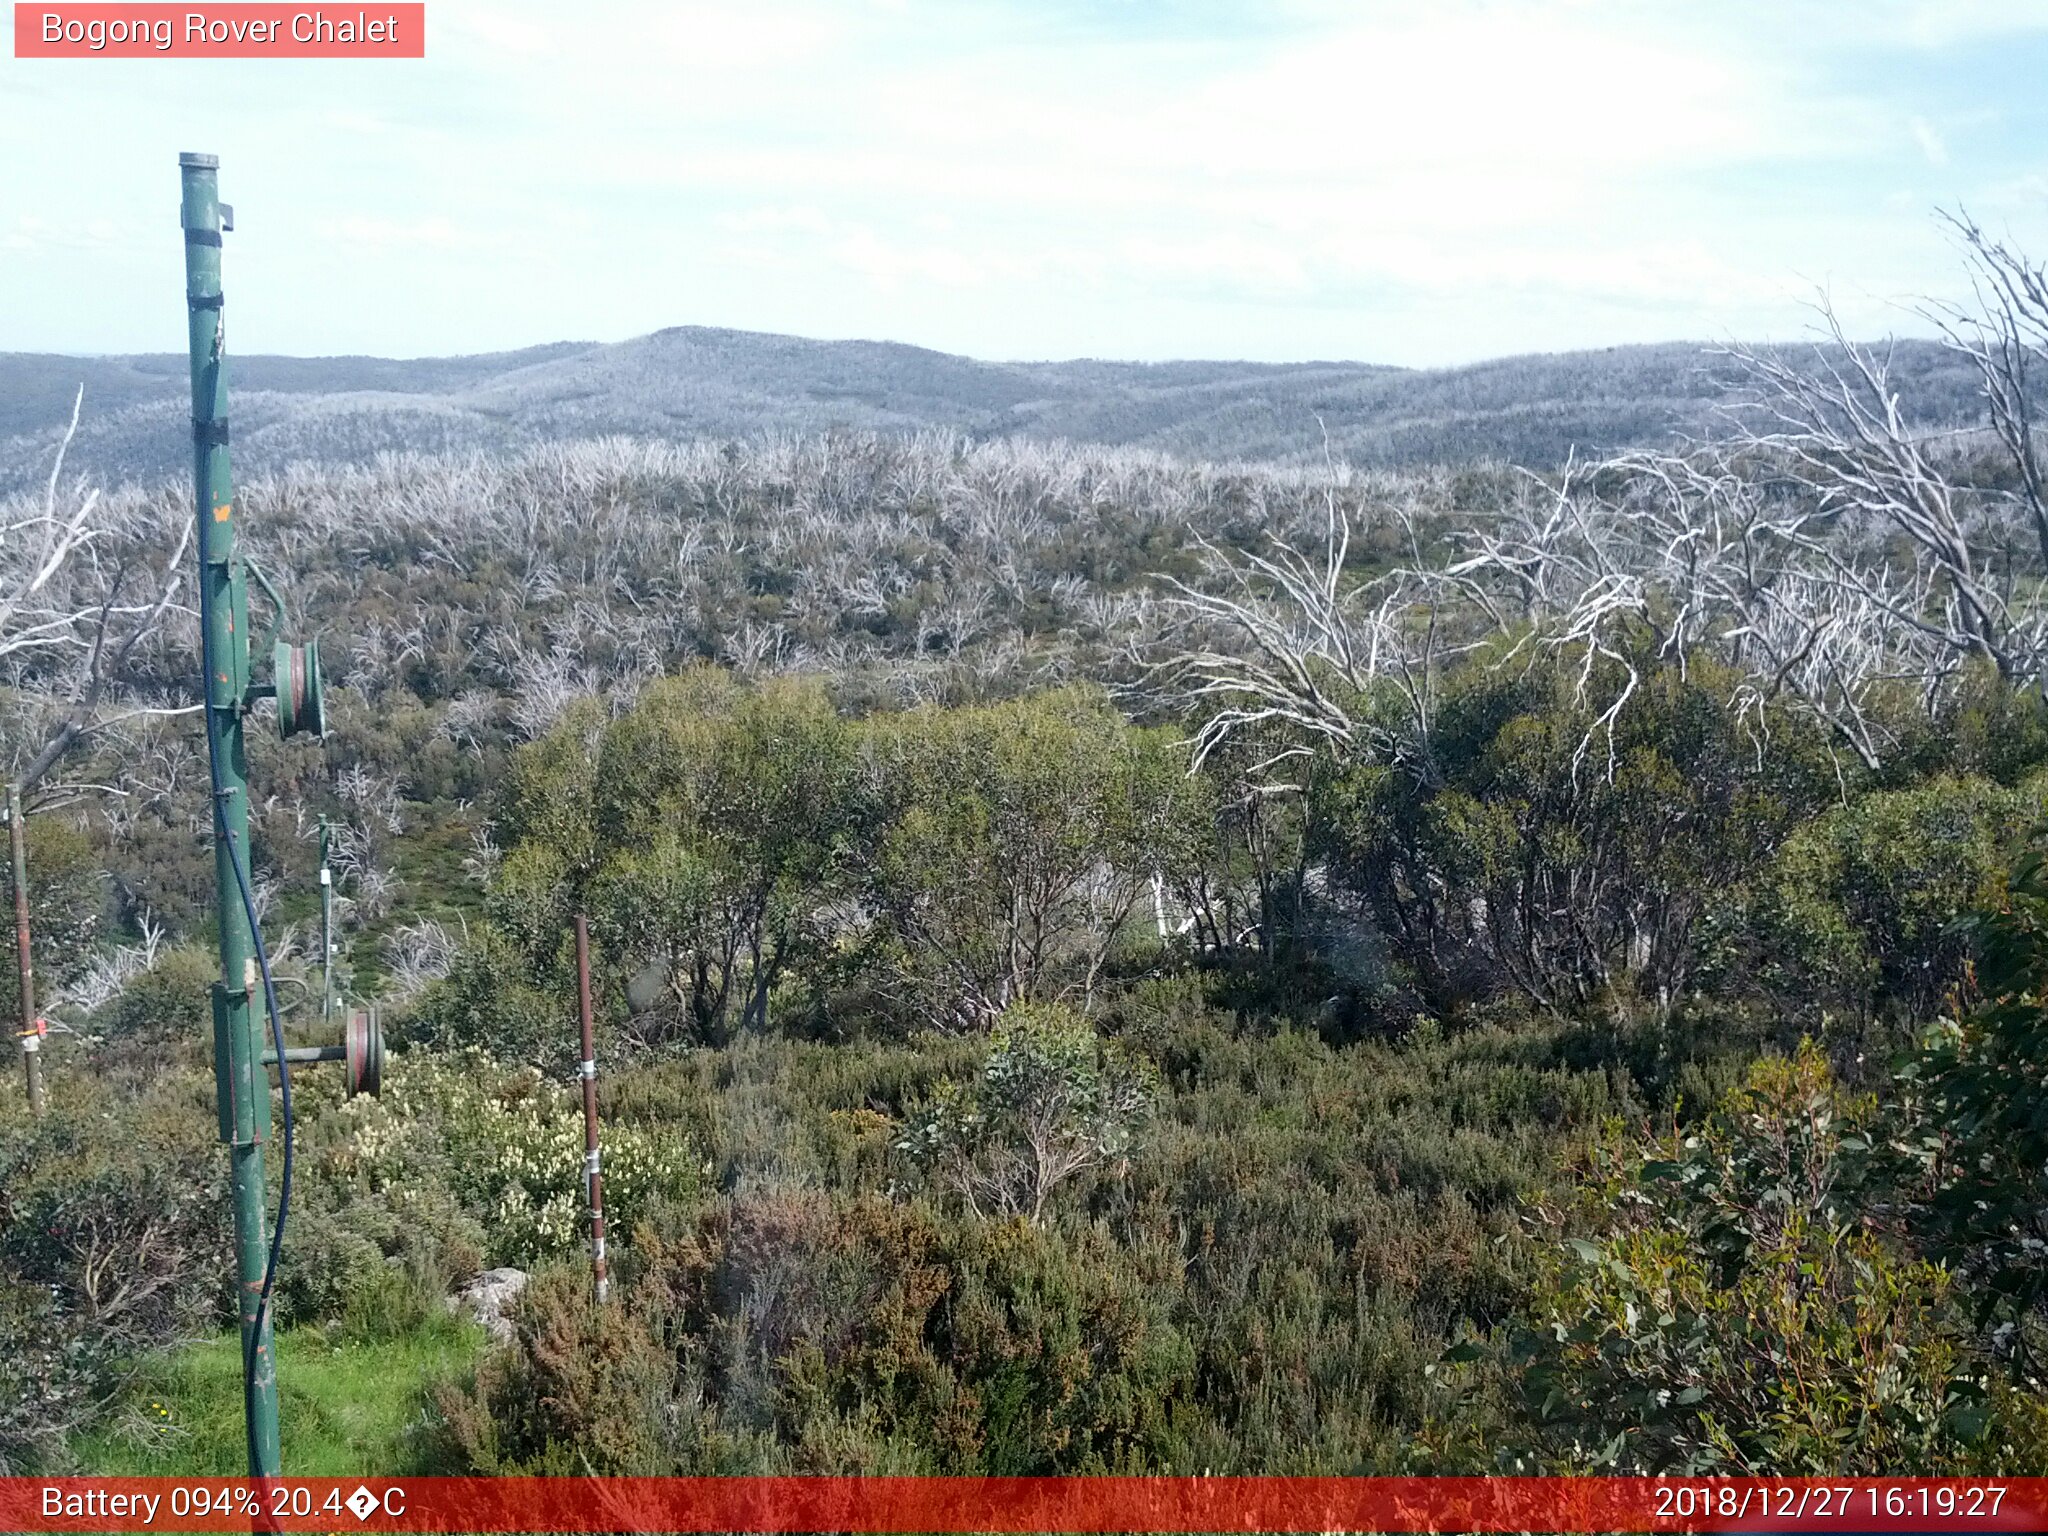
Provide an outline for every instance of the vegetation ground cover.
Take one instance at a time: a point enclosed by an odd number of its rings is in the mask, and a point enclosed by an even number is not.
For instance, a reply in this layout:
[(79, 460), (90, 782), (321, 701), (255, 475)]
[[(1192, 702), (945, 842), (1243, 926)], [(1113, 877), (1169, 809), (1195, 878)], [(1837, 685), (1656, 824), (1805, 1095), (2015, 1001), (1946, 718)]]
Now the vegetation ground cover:
[[(257, 884), (292, 1030), (316, 1033), (315, 847), (331, 824), (345, 991), (381, 997), (395, 1054), (383, 1098), (346, 1100), (331, 1073), (296, 1080), (298, 1176), (281, 1277), (289, 1459), (508, 1472), (2034, 1471), (2041, 1466), (2042, 1144), (2034, 1093), (2048, 944), (2039, 822), (2048, 793), (2048, 537), (2022, 399), (1960, 443), (1787, 383), (1754, 359), (1799, 428), (1529, 477), (1485, 467), (1398, 474), (1189, 464), (1142, 452), (845, 433), (671, 446), (602, 441), (488, 459), (420, 456), (256, 478), (240, 500), (271, 575), (337, 643), (329, 734), (261, 747), (251, 783)], [(170, 608), (122, 647), (124, 708), (102, 710), (88, 657), (11, 640), (1, 701), (13, 764), (85, 721), (29, 821), (36, 960), (53, 1017), (50, 1113), (29, 1117), (10, 1074), (0, 1144), (0, 1455), (9, 1469), (212, 1464), (228, 1447), (224, 1202), (209, 1071), (206, 776), (179, 701), (193, 657), (189, 618)], [(584, 1257), (570, 918), (591, 921), (617, 1299), (593, 1302)], [(160, 571), (186, 515), (178, 492), (128, 486), (93, 503), (104, 561)], [(532, 1275), (502, 1346), (456, 1330), (443, 1302), (468, 1277), (508, 1264)], [(83, 567), (51, 601), (93, 621)]]

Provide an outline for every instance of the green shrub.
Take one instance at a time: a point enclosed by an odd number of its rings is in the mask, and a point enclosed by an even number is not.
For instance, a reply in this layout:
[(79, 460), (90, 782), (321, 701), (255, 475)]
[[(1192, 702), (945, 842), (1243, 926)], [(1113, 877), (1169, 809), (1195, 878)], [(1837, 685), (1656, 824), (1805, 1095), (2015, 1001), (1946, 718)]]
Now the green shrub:
[(462, 1208), (454, 1191), (438, 1177), (415, 1176), (381, 1187), (341, 1172), (334, 1160), (317, 1157), (304, 1162), (280, 1266), (280, 1315), (289, 1322), (341, 1320), (357, 1335), (384, 1341), (402, 1338), (420, 1313), (417, 1298), (430, 1295), (437, 1301), (460, 1282), (486, 1267), (490, 1245), (482, 1220)]
[(1847, 1475), (1914, 1469), (1926, 1474), (2037, 1466), (2048, 1449), (2048, 1410), (2034, 1394), (2015, 1391), (1974, 1342), (1955, 1275), (1913, 1254), (1883, 1224), (1873, 1145), (1876, 1101), (1842, 1092), (1817, 1047), (1805, 1044), (1795, 1057), (1760, 1061), (1741, 1090), (1695, 1133), (1672, 1132), (1635, 1149), (1612, 1141), (1595, 1157), (1592, 1179), (1568, 1210), (1542, 1213), (1536, 1276), (1526, 1318), (1508, 1332), (1507, 1359), (1539, 1438), (1522, 1446), (1523, 1464), (1652, 1474)]
[(98, 1401), (106, 1392), (122, 1361), (121, 1346), (76, 1312), (66, 1310), (46, 1286), (20, 1283), (0, 1272), (0, 1477), (71, 1471), (67, 1440), (96, 1420)]
[(489, 923), (474, 925), (445, 977), (429, 985), (407, 1017), (401, 1038), (441, 1051), (480, 1050), (498, 1060), (558, 1073), (580, 1059), (580, 1033), (574, 1010), (574, 993), (563, 986), (544, 987), (534, 982), (532, 958), (510, 938)]
[(2048, 1100), (2048, 850), (2048, 833), (2036, 829), (2033, 850), (2021, 859), (2002, 901), (1976, 918), (1968, 935), (1976, 941), (1981, 1005), (1959, 1022), (1945, 1022), (1931, 1030), (1924, 1049), (1901, 1071), (1903, 1141), (1927, 1174), (1932, 1238), (1939, 1252), (1980, 1280), (1976, 1301), (1979, 1322), (1999, 1321), (1999, 1339), (2018, 1366), (2040, 1369), (2042, 1297), (2048, 1293), (2048, 1129), (2042, 1107)]
[(1179, 1267), (1170, 1252), (1154, 1251), (1134, 1263), (1098, 1234), (1047, 1232), (1018, 1222), (945, 1224), (926, 1208), (779, 1186), (716, 1203), (683, 1222), (672, 1209), (637, 1228), (622, 1265), (619, 1304), (594, 1307), (585, 1276), (563, 1269), (538, 1280), (519, 1307), (517, 1344), (441, 1405), (447, 1433), (468, 1464), (495, 1470), (1051, 1473), (1134, 1470), (1170, 1459), (1172, 1426), (1192, 1387), (1193, 1352), (1172, 1319)]
[(444, 1384), (435, 1393), (437, 1453), (453, 1465), (492, 1475), (650, 1475), (676, 1470), (671, 1434), (677, 1380), (675, 1356), (651, 1333), (637, 1310), (594, 1304), (586, 1271), (559, 1266), (534, 1275), (517, 1308), (516, 1345), (485, 1358), (469, 1385)]
[[(37, 1001), (43, 1004), (90, 963), (102, 927), (106, 897), (103, 861), (93, 839), (78, 827), (54, 815), (30, 815), (24, 818), (29, 903), (32, 915), (31, 946)], [(14, 933), (9, 923), (5, 964), (0, 964), (0, 1017), (11, 1022), (20, 1018), (19, 983), (14, 957)], [(6, 892), (6, 909), (11, 919), (13, 888), (10, 865), (8, 876), (0, 885)], [(0, 835), (0, 861), (7, 858), (4, 835)]]
[(114, 1044), (134, 1043), (155, 1048), (176, 1043), (202, 1044), (209, 1063), (212, 1043), (211, 990), (220, 973), (217, 953), (199, 945), (184, 945), (159, 955), (155, 964), (133, 976), (96, 1014), (92, 1024)]
[(975, 1215), (1023, 1216), (1035, 1225), (1043, 1221), (1053, 1190), (1087, 1168), (1128, 1157), (1157, 1092), (1145, 1064), (1129, 1060), (1115, 1043), (1100, 1040), (1086, 1018), (1057, 1006), (1019, 1005), (1001, 1016), (978, 1077), (968, 1084), (949, 1082), (912, 1110), (897, 1143), (898, 1150), (942, 1188), (960, 1197)]
[(1756, 978), (1795, 1005), (1867, 1015), (1887, 1003), (1911, 1018), (1925, 1019), (1962, 977), (1971, 939), (1961, 919), (1998, 899), (2010, 854), (2013, 827), (2027, 825), (2041, 810), (2037, 791), (2005, 789), (1984, 779), (1938, 778), (1910, 789), (1872, 793), (1829, 811), (1794, 834), (1758, 879), (1751, 910)]
[(16, 1472), (65, 1467), (65, 1435), (89, 1423), (123, 1372), (148, 1353), (212, 1330), (222, 1322), (229, 1295), (221, 1260), (231, 1250), (227, 1230), (226, 1161), (214, 1139), (211, 1108), (201, 1080), (178, 1069), (161, 1070), (125, 1099), (76, 1068), (50, 1075), (47, 1113), (38, 1119), (10, 1117), (0, 1130), (0, 1463)]
[(1361, 767), (1331, 778), (1320, 791), (1314, 843), (1341, 888), (1357, 893), (1440, 1009), (1455, 1009), (1507, 988), (1541, 1006), (1571, 1013), (1641, 999), (1667, 1005), (1693, 984), (1702, 929), (1716, 903), (1750, 877), (1837, 786), (1810, 729), (1774, 710), (1750, 719), (1727, 708), (1734, 674), (1700, 659), (1681, 669), (1645, 653), (1630, 706), (1608, 727), (1585, 699), (1610, 697), (1624, 684), (1617, 667), (1603, 661), (1588, 684), (1574, 668), (1540, 660), (1527, 666), (1472, 669), (1448, 685), (1435, 722), (1427, 762), (1411, 768)]
[[(592, 1309), (581, 1263), (533, 1292), (516, 1345), (444, 1408), (456, 1461), (498, 1471), (633, 1469), (671, 1472), (1294, 1471), (1312, 1473), (1472, 1468), (1468, 1450), (1434, 1433), (1453, 1423), (1450, 1388), (1426, 1374), (1460, 1327), (1503, 1319), (1517, 1299), (1510, 1234), (1518, 1200), (1555, 1168), (1561, 1148), (1631, 1101), (1604, 1058), (1568, 1067), (1569, 1030), (1526, 1020), (1434, 1038), (1333, 1048), (1312, 1030), (1245, 1031), (1202, 1001), (1215, 977), (1159, 978), (1105, 1002), (1105, 1019), (1140, 1036), (1153, 1027), (1169, 1068), (1160, 1082), (1130, 1063), (1151, 1056), (1133, 1035), (1098, 1049), (1074, 1015), (1051, 1015), (1075, 1053), (1023, 1051), (1020, 1062), (1134, 1072), (1146, 1080), (1150, 1119), (1124, 1152), (1057, 1185), (1038, 1222), (974, 1213), (939, 1183), (931, 1200), (905, 1188), (905, 1156), (890, 1146), (936, 1094), (980, 1095), (995, 1041), (979, 1035), (841, 1045), (763, 1036), (651, 1063), (608, 1081), (613, 1124), (676, 1129), (701, 1144), (723, 1194), (652, 1204), (620, 1236), (610, 1317)], [(1061, 1083), (1058, 1070), (1016, 1082)]]

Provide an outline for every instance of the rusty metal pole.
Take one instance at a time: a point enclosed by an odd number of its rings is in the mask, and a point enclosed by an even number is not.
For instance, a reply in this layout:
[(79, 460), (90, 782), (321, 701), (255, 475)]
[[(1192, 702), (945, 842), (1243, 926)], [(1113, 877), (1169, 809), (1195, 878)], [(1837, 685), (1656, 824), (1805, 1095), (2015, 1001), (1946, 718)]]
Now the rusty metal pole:
[(585, 1166), (587, 1197), (590, 1215), (594, 1289), (597, 1302), (604, 1303), (608, 1296), (608, 1276), (601, 1182), (601, 1168), (594, 1043), (594, 1028), (587, 918), (580, 911), (574, 918), (581, 1038), (580, 1074), (582, 1085), (586, 1143)]
[(16, 924), (20, 1038), (30, 1109), (35, 1115), (43, 1114), (44, 1098), (40, 1064), (41, 1038), (35, 1007), (24, 824), (19, 784), (8, 785), (6, 811), (10, 834), (12, 881)]

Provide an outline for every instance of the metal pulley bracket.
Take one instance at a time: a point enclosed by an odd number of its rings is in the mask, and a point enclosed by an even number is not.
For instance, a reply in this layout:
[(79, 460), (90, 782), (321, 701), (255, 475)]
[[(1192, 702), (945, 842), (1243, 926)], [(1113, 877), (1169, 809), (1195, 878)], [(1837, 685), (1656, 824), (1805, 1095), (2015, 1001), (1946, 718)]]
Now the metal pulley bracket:
[[(378, 1010), (374, 1004), (350, 1009), (345, 1019), (342, 1044), (335, 1045), (286, 1047), (282, 1059), (295, 1067), (337, 1061), (344, 1063), (346, 1092), (350, 1099), (361, 1093), (379, 1096), (385, 1059), (385, 1047)], [(265, 1048), (260, 1057), (265, 1066), (277, 1065), (280, 1057), (274, 1048)]]
[(317, 637), (299, 645), (277, 639), (287, 617), (284, 601), (259, 564), (247, 558), (242, 564), (272, 605), (272, 619), (264, 634), (252, 644), (252, 652), (270, 651), (271, 677), (269, 684), (249, 689), (249, 699), (268, 693), (276, 698), (278, 706), (278, 730), (286, 738), (303, 733), (324, 735), (324, 682), (320, 668)]
[(278, 708), (277, 718), (280, 735), (287, 738), (300, 733), (324, 735), (324, 689), (316, 637), (298, 646), (279, 640), (272, 647), (273, 685)]
[(344, 1045), (347, 1095), (351, 1098), (363, 1093), (379, 1097), (385, 1056), (385, 1047), (377, 1010), (374, 1006), (350, 1011), (346, 1021)]

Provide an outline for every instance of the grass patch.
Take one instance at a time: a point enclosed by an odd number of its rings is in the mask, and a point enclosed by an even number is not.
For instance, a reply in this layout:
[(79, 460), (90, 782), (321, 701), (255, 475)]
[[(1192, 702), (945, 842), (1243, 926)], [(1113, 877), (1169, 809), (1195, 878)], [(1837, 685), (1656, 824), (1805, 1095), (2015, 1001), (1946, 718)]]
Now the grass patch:
[[(426, 1471), (420, 1430), (428, 1386), (473, 1364), (486, 1341), (482, 1331), (453, 1319), (439, 1320), (396, 1339), (364, 1340), (332, 1328), (308, 1327), (289, 1330), (278, 1338), (280, 1431), (283, 1470), (292, 1476), (410, 1475)], [(111, 1414), (73, 1447), (83, 1471), (104, 1476), (239, 1476), (247, 1469), (240, 1343), (232, 1334), (166, 1352), (147, 1363)]]

